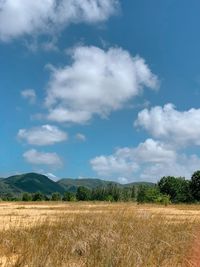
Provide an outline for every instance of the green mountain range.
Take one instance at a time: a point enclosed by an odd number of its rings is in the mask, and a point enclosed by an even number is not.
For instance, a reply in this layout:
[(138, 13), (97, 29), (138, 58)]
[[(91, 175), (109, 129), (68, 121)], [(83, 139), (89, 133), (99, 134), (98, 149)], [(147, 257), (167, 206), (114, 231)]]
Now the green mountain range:
[(138, 186), (142, 184), (146, 184), (151, 186), (155, 185), (153, 183), (141, 182), (132, 183), (124, 185), (111, 181), (107, 181), (99, 179), (92, 178), (78, 179), (72, 179), (70, 178), (62, 179), (56, 182), (51, 180), (47, 176), (35, 173), (28, 173), (24, 174), (18, 175), (7, 177), (9, 178), (4, 178), (0, 179), (0, 196), (7, 195), (5, 194), (19, 195), (25, 192), (31, 193), (38, 192), (48, 195), (52, 194), (54, 192), (58, 192), (62, 194), (66, 191), (72, 192), (76, 192), (77, 188), (80, 186), (84, 186), (90, 189), (93, 189), (99, 187), (104, 187), (111, 183), (116, 185), (120, 187), (129, 187), (134, 185)]
[(64, 178), (66, 179), (62, 179), (57, 182), (59, 185), (65, 189), (65, 191), (76, 192), (76, 191), (79, 186), (83, 186), (89, 188), (89, 189), (93, 189), (99, 187), (104, 187), (108, 185), (109, 184), (115, 184), (119, 186), (121, 186), (121, 184), (115, 182), (102, 180), (100, 179), (92, 178), (76, 179), (68, 178)]

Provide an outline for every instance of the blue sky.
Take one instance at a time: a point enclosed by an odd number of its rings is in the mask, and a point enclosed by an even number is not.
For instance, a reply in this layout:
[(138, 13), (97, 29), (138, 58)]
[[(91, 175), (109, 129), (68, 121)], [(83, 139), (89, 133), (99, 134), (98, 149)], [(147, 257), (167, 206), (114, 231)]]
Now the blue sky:
[(156, 1), (140, 0), (95, 0), (91, 1), (53, 0), (36, 1), (16, 0), (0, 1), (0, 119), (1, 127), (0, 150), (0, 176), (33, 171), (47, 174), (54, 179), (66, 177), (99, 177), (124, 183), (143, 180), (156, 182), (162, 175), (172, 175), (190, 177), (193, 172), (200, 168), (200, 109), (199, 105), (200, 87), (200, 4), (198, 0), (191, 1), (181, 0)]

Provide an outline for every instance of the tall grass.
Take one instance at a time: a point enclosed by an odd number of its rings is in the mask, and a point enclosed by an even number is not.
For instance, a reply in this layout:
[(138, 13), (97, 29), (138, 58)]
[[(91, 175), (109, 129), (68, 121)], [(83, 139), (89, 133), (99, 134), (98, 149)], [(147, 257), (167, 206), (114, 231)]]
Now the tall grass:
[(43, 221), (38, 221), (28, 227), (23, 225), (17, 227), (13, 226), (6, 230), (0, 232), (0, 266), (31, 267), (98, 267), (165, 267), (192, 266), (187, 258), (193, 236), (195, 224), (187, 220), (174, 222), (159, 214), (154, 215), (149, 212), (141, 212), (135, 211), (128, 205), (118, 210), (114, 205), (108, 205), (108, 212), (98, 212), (98, 205), (96, 212), (94, 206), (90, 212), (78, 212), (78, 206), (76, 206), (77, 212), (69, 214), (65, 213), (55, 216), (48, 217)]

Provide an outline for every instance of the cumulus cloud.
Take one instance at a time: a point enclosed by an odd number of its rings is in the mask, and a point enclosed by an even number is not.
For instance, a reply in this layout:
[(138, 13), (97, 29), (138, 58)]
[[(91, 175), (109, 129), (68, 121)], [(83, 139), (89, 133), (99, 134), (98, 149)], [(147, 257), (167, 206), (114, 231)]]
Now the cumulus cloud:
[[(152, 139), (147, 139), (144, 143), (140, 143), (137, 147), (129, 148), (130, 147), (121, 148), (117, 149), (114, 154), (107, 156), (103, 155), (95, 158), (90, 161), (92, 168), (98, 175), (102, 176), (119, 178), (122, 177), (126, 179), (138, 178), (142, 178), (142, 175), (145, 169), (151, 166), (161, 165), (164, 166), (167, 164), (169, 166), (173, 165), (177, 160), (177, 155), (175, 151), (166, 145), (160, 142), (156, 141)], [(148, 179), (153, 179), (152, 175), (149, 175)], [(155, 180), (158, 176), (154, 177), (154, 181)]]
[(140, 181), (150, 181), (154, 182), (158, 181), (161, 177), (166, 176), (181, 176), (185, 177), (190, 178), (194, 171), (199, 170), (200, 163), (200, 159), (196, 154), (191, 155), (187, 155), (183, 153), (175, 151), (173, 147), (169, 146), (162, 142), (151, 139), (147, 139), (144, 143), (140, 143), (137, 147), (128, 148), (130, 147), (121, 148), (117, 149), (112, 155), (102, 155), (92, 159), (90, 162), (92, 168), (100, 177), (105, 178), (105, 177), (114, 179), (115, 180), (123, 182)]
[(55, 153), (50, 153), (40, 152), (34, 149), (33, 149), (26, 151), (23, 155), (24, 159), (29, 163), (35, 165), (45, 165), (57, 168), (62, 166), (62, 161), (59, 156)]
[(86, 140), (86, 136), (84, 134), (78, 133), (75, 135), (76, 140), (83, 142), (87, 141)]
[(117, 155), (119, 153), (117, 152), (113, 155), (106, 156), (104, 155), (96, 157), (90, 161), (92, 168), (98, 175), (102, 176), (111, 177), (115, 175), (120, 176), (120, 175), (124, 175), (129, 177), (137, 170), (139, 166), (128, 157), (124, 156), (121, 153), (121, 156)]
[(36, 95), (35, 90), (31, 89), (27, 89), (22, 91), (21, 92), (21, 96), (25, 99), (29, 101), (29, 103), (34, 104), (36, 100)]
[(44, 34), (53, 34), (72, 23), (94, 23), (101, 22), (106, 20), (117, 11), (119, 5), (118, 0), (54, 0), (0, 0), (0, 39), (5, 41), (25, 35)]
[(148, 87), (155, 90), (158, 86), (158, 79), (151, 71), (143, 59), (139, 56), (133, 57), (125, 50), (118, 48), (110, 48), (108, 52), (96, 47), (79, 46), (72, 50), (72, 64), (61, 68), (51, 67), (51, 78), (47, 87), (46, 106), (49, 110), (48, 119), (53, 121), (62, 122), (85, 123), (89, 121), (95, 115), (105, 118), (113, 111), (119, 110), (126, 106), (127, 102), (141, 93), (144, 87)]
[(43, 126), (31, 128), (32, 129), (21, 129), (18, 131), (18, 135), (17, 135), (19, 139), (24, 140), (29, 144), (33, 145), (42, 146), (46, 145), (50, 145), (67, 140), (68, 136), (66, 132), (61, 131), (58, 127), (50, 125), (43, 125)]
[(200, 163), (200, 158), (196, 155), (177, 154), (177, 157), (175, 161), (163, 162), (164, 163), (149, 164), (145, 166), (144, 167), (141, 171), (139, 175), (140, 180), (147, 180), (156, 181), (160, 179), (161, 177), (166, 176), (174, 176), (178, 177), (183, 176), (181, 177), (191, 178), (191, 176), (195, 171), (199, 169)]
[(150, 109), (150, 110), (146, 109), (142, 110), (138, 115), (138, 117), (135, 123), (135, 126), (144, 128), (146, 130), (154, 137), (158, 138), (172, 142), (177, 145), (200, 145), (200, 109), (195, 109), (193, 108), (189, 110), (185, 111), (180, 111), (176, 110), (175, 106), (171, 104), (167, 104), (163, 107), (157, 106)]

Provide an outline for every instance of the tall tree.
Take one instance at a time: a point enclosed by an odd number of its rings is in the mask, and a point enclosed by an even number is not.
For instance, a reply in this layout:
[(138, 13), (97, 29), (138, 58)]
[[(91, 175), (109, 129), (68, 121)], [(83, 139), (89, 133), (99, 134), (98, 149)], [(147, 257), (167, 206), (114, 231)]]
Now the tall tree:
[(51, 200), (54, 201), (60, 201), (61, 200), (61, 196), (59, 192), (54, 192), (52, 195)]
[(192, 195), (193, 196), (195, 200), (200, 201), (200, 170), (199, 170), (195, 172), (194, 173), (191, 178), (191, 182), (190, 186)]
[(176, 203), (183, 202), (191, 202), (192, 200), (192, 196), (190, 188), (190, 181), (187, 180), (183, 177), (178, 177), (168, 176), (160, 179), (159, 183), (158, 181), (158, 186), (162, 194), (169, 195), (172, 202)]
[(76, 196), (77, 200), (81, 201), (85, 201), (90, 200), (91, 196), (91, 190), (86, 187), (82, 186), (79, 186), (77, 190)]

